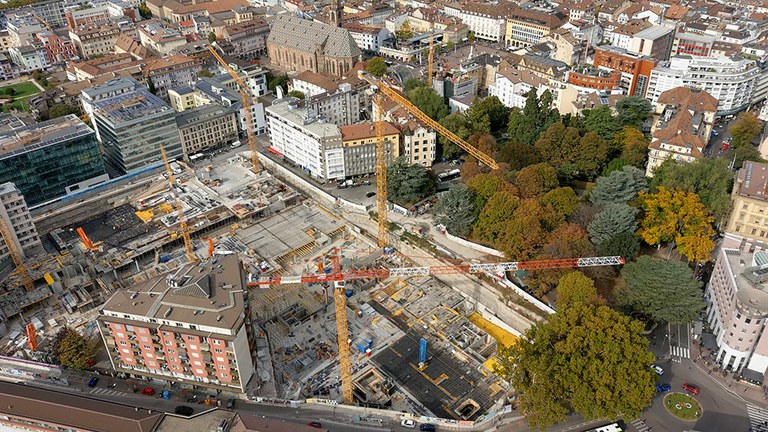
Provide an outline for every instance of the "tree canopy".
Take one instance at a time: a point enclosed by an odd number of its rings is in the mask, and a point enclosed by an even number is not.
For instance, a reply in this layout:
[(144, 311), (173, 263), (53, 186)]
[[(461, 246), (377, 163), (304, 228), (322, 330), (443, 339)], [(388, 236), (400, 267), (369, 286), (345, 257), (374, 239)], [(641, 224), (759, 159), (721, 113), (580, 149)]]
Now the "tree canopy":
[(628, 262), (634, 260), (638, 255), (640, 251), (640, 241), (634, 232), (623, 232), (612, 236), (598, 245), (597, 248), (597, 255), (602, 256), (621, 256)]
[(414, 105), (431, 118), (439, 122), (449, 114), (449, 109), (442, 98), (434, 89), (427, 87), (418, 87), (408, 92), (408, 98)]
[(534, 88), (528, 92), (525, 106), (523, 110), (513, 109), (510, 114), (507, 130), (510, 138), (524, 144), (533, 144), (538, 138), (539, 134), (553, 124), (559, 121), (560, 117), (558, 111), (551, 108), (553, 97), (548, 90), (542, 93), (540, 100), (537, 94), (537, 90)]
[(95, 361), (96, 355), (98, 351), (97, 343), (88, 340), (71, 328), (65, 327), (58, 334), (54, 344), (54, 351), (58, 359), (58, 363), (64, 366), (74, 369), (81, 370), (91, 366)]
[(540, 135), (535, 145), (542, 158), (558, 168), (559, 172), (578, 177), (590, 179), (596, 177), (607, 161), (609, 148), (608, 143), (593, 132), (587, 132), (584, 136), (578, 128), (566, 126), (561, 121), (551, 126)]
[(518, 188), (522, 198), (529, 198), (538, 196), (546, 192), (559, 186), (559, 183), (555, 169), (547, 163), (541, 163), (529, 166), (522, 169), (518, 172), (515, 179), (515, 183)]
[(431, 195), (435, 190), (436, 182), (433, 176), (428, 169), (418, 164), (409, 164), (405, 158), (401, 157), (394, 160), (387, 168), (388, 188), (388, 199), (402, 206), (409, 206)]
[(398, 40), (403, 40), (410, 39), (414, 35), (410, 25), (408, 21), (406, 20), (399, 29), (395, 31), (395, 35)]
[(405, 81), (404, 85), (404, 89), (406, 94), (412, 90), (419, 87), (426, 87), (427, 83), (424, 81), (417, 78), (409, 78)]
[[(466, 141), (474, 131), (472, 122), (464, 115), (460, 113), (453, 113), (443, 118), (440, 122), (440, 124), (461, 138)], [(439, 135), (438, 140), (442, 149), (442, 157), (448, 159), (454, 158), (461, 154), (463, 150), (441, 135)]]
[(538, 163), (542, 161), (538, 151), (533, 145), (525, 144), (518, 142), (514, 140), (510, 140), (501, 147), (497, 161), (506, 163), (509, 169), (513, 171), (516, 171), (528, 166)]
[(464, 236), (468, 234), (476, 218), (473, 202), (472, 192), (463, 184), (459, 184), (454, 186), (447, 192), (441, 195), (433, 210), (433, 216), (436, 223), (441, 224), (453, 235)]
[(560, 278), (559, 282), (556, 289), (556, 304), (558, 309), (563, 308), (587, 304), (597, 304), (602, 301), (599, 297), (593, 280), (579, 271), (573, 271)]
[(613, 139), (620, 127), (619, 123), (617, 121), (613, 116), (611, 108), (605, 106), (584, 111), (584, 126), (587, 130), (595, 133), (603, 139), (608, 140)]
[(758, 119), (757, 114), (753, 111), (745, 111), (740, 113), (729, 129), (732, 138), (731, 145), (734, 147), (738, 148), (745, 145), (751, 145), (752, 141), (759, 136), (762, 131), (764, 126), (762, 121)]
[(380, 78), (386, 74), (387, 70), (387, 65), (382, 57), (376, 57), (372, 58), (367, 62), (364, 69), (375, 77)]
[(567, 217), (571, 215), (578, 207), (578, 199), (572, 188), (568, 187), (560, 187), (549, 191), (544, 194), (541, 199), (541, 203), (551, 205), (560, 213)]
[(508, 190), (499, 190), (491, 196), (483, 207), (477, 219), (477, 222), (473, 230), (473, 236), (478, 239), (493, 245), (498, 244), (503, 238), (510, 217), (518, 207), (520, 201), (518, 197)]
[[(649, 369), (655, 357), (648, 349), (648, 340), (641, 334), (643, 327), (641, 323), (605, 306), (581, 303), (578, 295), (574, 295), (574, 304), (562, 307), (549, 320), (536, 323), (514, 346), (499, 348), (500, 363), (495, 372), (507, 380), (519, 394), (520, 410), (527, 417), (530, 427), (542, 429), (563, 420), (573, 411), (588, 420), (619, 417), (637, 418), (642, 410), (650, 406), (655, 393), (653, 372)], [(571, 276), (581, 286), (584, 282)]]
[(693, 273), (685, 263), (677, 261), (665, 261), (644, 255), (639, 257), (637, 261), (626, 264), (622, 270), (621, 275), (624, 281), (624, 286), (619, 290), (617, 299), (620, 305), (645, 314), (658, 322), (683, 323), (689, 323), (696, 319), (704, 306), (702, 287), (702, 283), (695, 279)]
[(496, 96), (490, 96), (475, 102), (466, 112), (467, 118), (473, 123), (480, 123), (487, 121), (489, 124), (491, 132), (497, 132), (506, 129), (509, 119), (510, 109), (504, 105)]
[(648, 141), (640, 130), (636, 128), (627, 126), (614, 135), (612, 147), (616, 149), (620, 150), (620, 159), (631, 165), (635, 166), (639, 168), (643, 168), (648, 151)]
[(294, 97), (298, 99), (302, 99), (302, 101), (305, 97), (305, 94), (302, 92), (298, 90), (293, 90), (289, 92), (288, 92), (287, 96)]
[(650, 101), (645, 98), (638, 96), (628, 96), (617, 103), (616, 107), (618, 114), (618, 122), (623, 128), (628, 126), (640, 129), (646, 119), (650, 118), (654, 110)]
[(591, 191), (590, 201), (597, 204), (618, 203), (626, 203), (636, 197), (639, 192), (648, 190), (647, 179), (643, 171), (633, 166), (625, 166), (620, 170), (612, 171), (608, 176), (599, 177)]
[(637, 228), (636, 216), (639, 210), (624, 203), (610, 203), (605, 206), (601, 212), (597, 213), (588, 227), (590, 238), (594, 244), (598, 245), (621, 233), (634, 232)]

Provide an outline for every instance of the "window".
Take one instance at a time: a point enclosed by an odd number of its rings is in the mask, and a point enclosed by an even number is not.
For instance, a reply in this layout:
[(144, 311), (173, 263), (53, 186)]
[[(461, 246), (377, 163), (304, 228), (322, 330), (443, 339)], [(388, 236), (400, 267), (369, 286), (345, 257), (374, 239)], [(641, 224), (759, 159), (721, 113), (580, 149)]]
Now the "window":
[(746, 318), (745, 321), (747, 324), (751, 324), (751, 318)]

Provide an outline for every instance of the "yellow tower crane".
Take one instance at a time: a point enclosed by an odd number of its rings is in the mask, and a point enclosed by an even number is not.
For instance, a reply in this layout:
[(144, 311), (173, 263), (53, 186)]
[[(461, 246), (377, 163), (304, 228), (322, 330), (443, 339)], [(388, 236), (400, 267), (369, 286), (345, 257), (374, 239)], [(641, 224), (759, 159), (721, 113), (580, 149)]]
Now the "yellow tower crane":
[(382, 248), (387, 247), (389, 242), (388, 219), (387, 194), (387, 152), (384, 131), (382, 100), (382, 95), (378, 93), (373, 95), (374, 110), (377, 114), (375, 120), (376, 146), (376, 173), (378, 216), (378, 246)]
[(6, 220), (0, 217), (0, 233), (16, 268), (16, 272), (20, 277), (27, 291), (33, 291), (35, 287), (32, 279), (29, 275), (26, 265), (23, 258), (23, 254), (16, 242), (9, 226)]
[(434, 51), (434, 34), (430, 32), (429, 41), (428, 66), (428, 86), (432, 89), (433, 81), (433, 73)]
[(179, 230), (184, 242), (187, 257), (189, 262), (194, 263), (196, 258), (189, 231), (187, 220), (183, 212), (182, 204), (175, 192), (174, 187), (176, 183), (164, 148), (160, 143), (160, 149), (162, 157), (167, 173), (170, 186), (170, 190), (175, 197), (177, 214), (179, 218)]
[(216, 50), (213, 45), (209, 45), (208, 49), (214, 57), (227, 71), (238, 84), (243, 105), (245, 121), (245, 127), (249, 146), (251, 154), (251, 159), (253, 170), (260, 171), (260, 165), (258, 159), (256, 138), (253, 131), (254, 121), (251, 108), (256, 97), (252, 93), (250, 98), (247, 92), (251, 92), (250, 87), (247, 86), (240, 77), (227, 63), (219, 54)]

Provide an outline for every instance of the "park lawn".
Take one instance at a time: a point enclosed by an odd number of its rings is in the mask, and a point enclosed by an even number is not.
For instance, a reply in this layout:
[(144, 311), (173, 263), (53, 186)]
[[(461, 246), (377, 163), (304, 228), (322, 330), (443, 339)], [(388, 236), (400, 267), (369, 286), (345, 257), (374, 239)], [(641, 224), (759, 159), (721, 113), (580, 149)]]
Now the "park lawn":
[(36, 94), (40, 92), (39, 88), (30, 82), (24, 82), (22, 83), (14, 84), (6, 86), (0, 87), (0, 95), (6, 95), (9, 88), (13, 88), (15, 90), (15, 94), (11, 96), (18, 99)]

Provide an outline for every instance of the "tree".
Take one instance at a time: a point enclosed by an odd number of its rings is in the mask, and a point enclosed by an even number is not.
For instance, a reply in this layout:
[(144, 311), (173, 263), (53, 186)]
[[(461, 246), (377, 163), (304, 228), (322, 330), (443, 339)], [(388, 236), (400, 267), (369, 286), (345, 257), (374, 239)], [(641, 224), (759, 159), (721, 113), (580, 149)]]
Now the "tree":
[(664, 261), (643, 254), (637, 261), (626, 264), (620, 273), (625, 285), (619, 290), (617, 299), (620, 305), (627, 307), (647, 315), (657, 322), (682, 323), (689, 323), (696, 319), (704, 305), (701, 283), (695, 279), (692, 272), (685, 263), (677, 261)]
[(66, 104), (59, 103), (53, 105), (48, 111), (45, 117), (49, 120), (65, 116), (71, 114), (80, 114), (80, 110), (76, 107), (71, 106)]
[(434, 89), (427, 87), (420, 87), (408, 92), (408, 97), (410, 101), (424, 113), (434, 120), (439, 121), (446, 117), (449, 113), (449, 110), (443, 99)]
[(758, 137), (763, 130), (763, 122), (758, 119), (757, 114), (753, 111), (745, 111), (740, 113), (729, 129), (732, 138), (731, 145), (734, 147), (738, 148), (752, 143), (753, 140)]
[(687, 192), (677, 189), (671, 190), (659, 185), (657, 193), (641, 192), (639, 197), (644, 214), (638, 234), (646, 243), (653, 245), (672, 241), (676, 242), (678, 251), (685, 256), (692, 262), (704, 262), (709, 260), (711, 253), (715, 246), (714, 238), (715, 234), (712, 224), (714, 219), (695, 193)]
[(412, 90), (419, 87), (426, 87), (427, 83), (424, 81), (417, 78), (409, 78), (405, 81), (404, 85), (404, 89), (406, 94)]
[(443, 225), (451, 234), (463, 237), (467, 235), (476, 219), (475, 211), (473, 201), (472, 193), (464, 184), (459, 184), (454, 186), (447, 192), (441, 195), (433, 210), (433, 216), (435, 223)]
[(601, 175), (605, 177), (606, 176), (610, 175), (613, 171), (620, 170), (625, 166), (632, 165), (625, 160), (621, 158), (615, 158), (610, 161), (603, 169)]
[(54, 347), (59, 364), (63, 366), (78, 370), (81, 370), (92, 365), (95, 361), (97, 350), (97, 344), (92, 341), (87, 340), (81, 335), (69, 327), (66, 327), (61, 330)]
[[(473, 131), (472, 124), (464, 114), (458, 113), (453, 113), (443, 118), (440, 122), (440, 124), (464, 140), (467, 140)], [(442, 157), (448, 159), (455, 158), (464, 151), (441, 135), (439, 135), (438, 140), (442, 148)]]
[(216, 41), (217, 40), (217, 36), (215, 32), (210, 32), (207, 37), (209, 41), (210, 42), (212, 43)]
[(638, 256), (640, 249), (640, 241), (634, 232), (624, 232), (622, 233), (616, 234), (601, 243), (597, 247), (597, 254), (600, 256), (621, 256), (628, 262), (632, 261)]
[(575, 193), (571, 187), (562, 187), (553, 189), (544, 194), (541, 199), (542, 204), (547, 205), (552, 205), (558, 212), (567, 217), (571, 215), (578, 207), (578, 199)]
[(515, 183), (519, 190), (521, 198), (532, 198), (543, 194), (559, 186), (556, 170), (547, 163), (540, 163), (523, 168), (519, 171), (515, 179)]
[(701, 158), (689, 163), (680, 163), (672, 159), (668, 158), (654, 170), (654, 176), (651, 182), (652, 189), (662, 185), (668, 189), (676, 188), (688, 192), (696, 193), (706, 208), (713, 212), (717, 221), (724, 221), (728, 216), (731, 206), (731, 193), (733, 181), (733, 174), (726, 159)]
[(382, 57), (376, 57), (372, 58), (366, 63), (365, 70), (371, 74), (375, 77), (380, 78), (386, 74), (387, 70), (387, 65)]
[(10, 96), (14, 96), (16, 93), (16, 92), (15, 88), (11, 87), (10, 87), (6, 90), (6, 94)]
[(589, 132), (582, 137), (580, 129), (565, 126), (562, 122), (554, 123), (540, 135), (535, 145), (542, 158), (558, 168), (559, 173), (569, 176), (578, 176), (590, 179), (596, 176), (603, 166), (607, 162), (608, 150), (607, 142), (603, 140), (594, 132)]
[(157, 91), (157, 90), (151, 77), (149, 76), (147, 76), (147, 84), (148, 90), (151, 94), (155, 95)]
[(479, 214), (477, 221), (473, 229), (473, 237), (490, 244), (495, 245), (499, 243), (504, 235), (508, 222), (517, 208), (520, 201), (518, 197), (508, 190), (500, 190), (491, 196)]
[(496, 160), (496, 154), (498, 150), (495, 138), (491, 134), (476, 132), (471, 135), (467, 141), (471, 145), (492, 158)]
[(639, 210), (623, 203), (610, 203), (603, 208), (603, 210), (597, 213), (588, 227), (591, 241), (597, 246), (617, 234), (627, 232), (634, 232), (637, 228), (637, 224), (636, 217)]
[(584, 125), (587, 130), (598, 134), (602, 139), (609, 140), (614, 138), (614, 136), (620, 127), (609, 107), (600, 107), (593, 109), (584, 111)]
[(412, 38), (414, 34), (408, 21), (406, 20), (399, 29), (395, 31), (395, 35), (398, 40), (406, 40)]
[(468, 34), (468, 40), (470, 43), (474, 43), (476, 39), (475, 33), (472, 31), (471, 30)]
[(276, 92), (277, 87), (286, 88), (284, 87), (289, 80), (287, 74), (276, 76), (272, 75), (271, 73), (267, 73), (267, 80), (268, 88), (272, 93)]
[(501, 236), (494, 246), (504, 252), (510, 260), (527, 260), (533, 257), (546, 242), (549, 232), (555, 229), (563, 221), (563, 217), (556, 212), (551, 206), (543, 206), (537, 199), (523, 199), (508, 219)]
[(735, 151), (734, 166), (735, 169), (740, 169), (743, 165), (745, 161), (764, 162), (760, 153), (757, 148), (751, 145), (744, 145), (737, 147)]
[(469, 120), (474, 123), (478, 123), (482, 122), (484, 118), (487, 118), (489, 123), (491, 132), (498, 132), (507, 128), (510, 114), (510, 109), (503, 104), (497, 96), (490, 96), (476, 102), (466, 111), (466, 115)]
[(474, 198), (474, 206), (477, 212), (481, 211), (492, 196), (501, 190), (508, 191), (515, 193), (512, 186), (502, 177), (498, 175), (489, 173), (481, 173), (466, 182), (468, 188), (472, 191)]
[(560, 278), (556, 290), (556, 305), (558, 309), (576, 306), (586, 304), (598, 304), (602, 301), (599, 297), (593, 280), (579, 271), (573, 271)]
[(654, 110), (650, 101), (642, 97), (636, 96), (628, 96), (617, 103), (616, 107), (618, 114), (617, 120), (620, 126), (625, 127), (641, 128), (645, 121), (652, 115)]
[(212, 73), (207, 69), (202, 69), (197, 73), (197, 77), (201, 78), (206, 77), (213, 77), (213, 73)]
[(513, 109), (510, 113), (507, 131), (511, 138), (523, 144), (533, 144), (537, 140), (540, 133), (551, 125), (559, 121), (559, 113), (555, 110), (551, 108), (553, 98), (549, 90), (543, 92), (540, 100), (537, 91), (534, 87), (527, 94), (525, 106), (523, 110)]
[(516, 171), (528, 166), (541, 162), (541, 158), (536, 148), (532, 145), (520, 143), (514, 140), (509, 140), (501, 149), (498, 156), (498, 161), (506, 163), (510, 170)]
[(446, 44), (446, 49), (449, 50), (449, 51), (454, 49), (454, 45), (453, 41), (449, 40), (448, 40)]
[(563, 420), (573, 411), (587, 420), (622, 417), (635, 418), (651, 404), (656, 391), (654, 374), (649, 368), (655, 358), (648, 348), (648, 341), (641, 333), (644, 327), (640, 322), (602, 305), (580, 303), (577, 295), (574, 304), (559, 308), (548, 320), (537, 323), (515, 344), (499, 349), (499, 364), (494, 371), (507, 380), (519, 394), (519, 409), (528, 419), (529, 427), (543, 429)]
[(302, 92), (297, 90), (293, 90), (289, 92), (288, 91), (287, 96), (296, 98), (302, 100), (305, 98), (305, 94)]
[[(585, 256), (593, 256), (595, 251), (585, 230), (575, 223), (566, 223), (557, 227), (550, 233), (546, 242), (535, 257), (537, 259), (551, 259), (574, 258)], [(560, 278), (574, 270), (565, 267), (564, 269), (549, 269), (532, 271), (528, 276), (529, 286), (534, 287), (538, 295), (543, 296), (556, 286)]]
[(595, 185), (591, 190), (590, 201), (596, 204), (619, 203), (626, 203), (636, 197), (639, 192), (648, 190), (647, 179), (643, 171), (633, 166), (624, 166), (621, 170), (613, 171), (610, 175), (598, 178)]
[(436, 181), (428, 169), (418, 164), (409, 164), (405, 158), (401, 157), (394, 160), (387, 168), (388, 186), (388, 199), (402, 206), (409, 206), (433, 194), (435, 190)]
[(150, 10), (146, 4), (142, 3), (138, 6), (138, 10), (140, 15), (143, 20), (147, 20), (152, 18), (152, 14)]
[(633, 127), (625, 127), (614, 135), (612, 148), (620, 149), (620, 158), (630, 164), (643, 169), (646, 156), (648, 152), (648, 142), (641, 131)]

